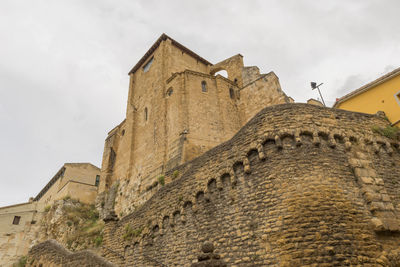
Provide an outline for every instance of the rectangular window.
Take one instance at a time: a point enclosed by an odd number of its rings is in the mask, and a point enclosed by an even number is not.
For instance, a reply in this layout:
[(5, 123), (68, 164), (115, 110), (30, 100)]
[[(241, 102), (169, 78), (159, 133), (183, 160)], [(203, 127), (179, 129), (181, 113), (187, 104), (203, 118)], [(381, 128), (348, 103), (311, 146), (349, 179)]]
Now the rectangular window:
[(143, 67), (143, 72), (147, 72), (150, 68), (154, 58), (153, 56)]
[(19, 225), (21, 217), (19, 216), (14, 216), (13, 223), (15, 225)]
[(98, 186), (100, 182), (100, 175), (96, 175), (95, 186)]

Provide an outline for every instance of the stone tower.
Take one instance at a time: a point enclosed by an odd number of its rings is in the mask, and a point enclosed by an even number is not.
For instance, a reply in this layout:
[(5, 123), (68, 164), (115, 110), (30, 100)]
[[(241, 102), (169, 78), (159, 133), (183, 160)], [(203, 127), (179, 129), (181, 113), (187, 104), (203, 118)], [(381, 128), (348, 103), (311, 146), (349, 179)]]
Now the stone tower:
[[(244, 67), (243, 57), (239, 54), (214, 65), (163, 33), (129, 73), (130, 79), (128, 100), (125, 120), (109, 132), (105, 142), (102, 166), (100, 192), (105, 191), (116, 181), (124, 183), (123, 189), (130, 194), (121, 191), (116, 198), (122, 198), (118, 201), (117, 210), (122, 210), (130, 204), (141, 204), (152, 195), (148, 190), (158, 182), (157, 178), (167, 171), (200, 155), (215, 146), (231, 138), (248, 120), (264, 107), (273, 104), (288, 103), (289, 99), (281, 90), (278, 78), (273, 72), (261, 75), (257, 67)], [(221, 70), (227, 70), (228, 78), (215, 74)]]

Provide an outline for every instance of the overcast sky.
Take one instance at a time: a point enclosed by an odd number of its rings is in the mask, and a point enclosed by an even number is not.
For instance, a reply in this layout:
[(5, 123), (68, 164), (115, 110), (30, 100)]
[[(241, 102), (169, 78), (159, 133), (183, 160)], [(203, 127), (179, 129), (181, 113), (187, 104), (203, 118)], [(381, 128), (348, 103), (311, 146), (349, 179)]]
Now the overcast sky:
[(317, 92), (310, 89), (310, 81), (323, 82), (322, 91), (327, 103), (332, 106), (335, 99), (400, 66), (400, 1), (369, 0), (355, 1), (243, 1), (230, 1), (207, 0), (195, 1), (71, 0), (62, 1), (54, 0), (0, 0), (0, 192), (0, 206), (26, 202), (30, 196), (35, 196), (62, 166), (66, 162), (90, 162), (100, 167), (106, 133), (124, 119), (128, 90), (128, 72), (163, 32), (213, 63), (239, 53), (244, 56), (245, 65), (258, 65), (263, 74), (272, 70), (278, 75), (283, 90), (299, 103), (318, 96)]

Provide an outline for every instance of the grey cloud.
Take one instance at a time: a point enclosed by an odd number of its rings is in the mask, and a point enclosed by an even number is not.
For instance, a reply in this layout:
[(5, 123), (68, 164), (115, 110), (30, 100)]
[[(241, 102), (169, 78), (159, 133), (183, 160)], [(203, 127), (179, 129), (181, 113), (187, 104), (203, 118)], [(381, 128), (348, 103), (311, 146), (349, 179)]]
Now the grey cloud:
[(238, 53), (243, 54), (246, 65), (258, 65), (263, 72), (275, 71), (286, 93), (298, 101), (305, 101), (310, 98), (317, 98), (318, 94), (310, 89), (309, 82), (313, 80), (324, 82), (322, 91), (328, 103), (333, 103), (334, 99), (372, 80), (390, 68), (399, 66), (400, 44), (400, 32), (393, 30), (398, 21), (399, 1), (393, 0), (383, 2), (374, 0), (356, 1), (241, 1), (237, 0), (225, 1), (198, 0), (192, 1), (160, 1), (100, 0), (94, 1), (6, 0), (0, 2), (0, 121), (1, 128), (0, 141), (2, 152), (0, 158), (2, 173), (0, 177), (0, 206), (25, 201), (40, 190), (64, 162), (89, 161), (100, 166), (104, 139), (107, 132), (124, 118), (128, 85), (128, 72), (163, 31), (213, 63)]

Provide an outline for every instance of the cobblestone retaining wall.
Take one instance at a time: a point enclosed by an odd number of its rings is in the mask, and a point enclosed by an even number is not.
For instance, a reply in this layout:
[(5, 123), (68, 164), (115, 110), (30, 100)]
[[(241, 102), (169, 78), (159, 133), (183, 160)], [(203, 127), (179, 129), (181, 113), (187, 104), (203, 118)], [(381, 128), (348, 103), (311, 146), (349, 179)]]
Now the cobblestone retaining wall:
[(399, 175), (399, 143), (372, 132), (372, 126), (386, 127), (387, 121), (377, 116), (332, 109), (303, 104), (285, 104), (266, 108), (257, 115), (231, 139), (178, 168), (185, 171), (179, 178), (163, 187), (139, 209), (118, 221), (109, 221), (106, 224), (103, 251), (105, 257), (116, 264), (134, 266), (188, 266), (197, 261), (196, 256), (200, 246), (206, 240), (214, 243), (216, 251), (229, 266), (305, 266), (315, 264), (319, 266), (340, 266), (353, 264), (367, 266), (388, 265), (399, 257), (389, 253), (397, 246), (399, 239), (399, 225), (398, 221), (400, 180)]
[(26, 266), (39, 267), (51, 266), (56, 267), (60, 266), (65, 267), (74, 267), (78, 266), (95, 267), (111, 267), (116, 266), (93, 253), (89, 251), (82, 251), (73, 253), (69, 251), (64, 248), (54, 240), (49, 240), (35, 246), (30, 250)]

